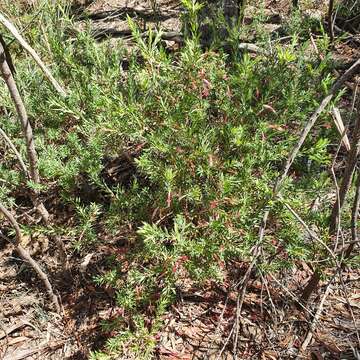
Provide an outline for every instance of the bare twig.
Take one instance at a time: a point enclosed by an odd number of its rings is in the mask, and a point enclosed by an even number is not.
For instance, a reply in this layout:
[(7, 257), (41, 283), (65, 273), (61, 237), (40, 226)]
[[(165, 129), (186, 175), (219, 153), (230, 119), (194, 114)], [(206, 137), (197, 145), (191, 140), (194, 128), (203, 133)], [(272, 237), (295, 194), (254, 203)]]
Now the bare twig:
[(304, 341), (301, 346), (301, 351), (304, 352), (310, 343), (315, 329), (318, 321), (320, 317), (323, 310), (324, 304), (327, 297), (330, 292), (331, 288), (331, 284), (332, 282), (333, 281), (329, 282), (327, 286), (324, 294), (320, 302), (317, 310), (313, 319), (311, 323), (310, 328)]
[(353, 114), (355, 107), (357, 95), (359, 85), (359, 81), (357, 81), (355, 86), (353, 95), (351, 107), (350, 116)]
[(19, 162), (19, 163), (24, 174), (25, 178), (29, 178), (29, 173), (25, 164), (22, 158), (20, 153), (17, 150), (15, 146), (10, 139), (2, 129), (0, 127), (0, 134), (4, 139), (6, 143), (7, 143), (14, 153)]
[[(255, 264), (254, 259), (251, 265), (250, 265), (245, 274), (243, 278), (241, 290), (241, 292), (238, 292), (237, 299), (236, 317), (234, 327), (235, 325), (235, 338), (233, 346), (233, 355), (236, 356), (238, 347), (238, 341), (240, 329), (240, 321), (242, 308), (247, 288), (251, 273), (253, 268)], [(255, 259), (258, 258), (256, 254)]]
[(358, 218), (359, 214), (360, 204), (360, 173), (358, 170), (358, 175), (356, 183), (356, 191), (355, 198), (353, 204), (352, 210), (351, 227), (352, 242), (346, 250), (345, 254), (344, 255), (344, 259), (349, 258), (353, 250), (355, 244), (359, 242), (357, 223)]
[(358, 341), (358, 345), (360, 348), (360, 337), (358, 325), (356, 321), (352, 307), (350, 303), (347, 290), (345, 284), (343, 280), (342, 273), (343, 272), (339, 271), (339, 278), (343, 292), (346, 303), (348, 307), (349, 312), (351, 316), (355, 331), (356, 331), (357, 341)]
[(50, 283), (47, 275), (43, 272), (38, 264), (31, 256), (27, 250), (22, 247), (21, 243), (22, 235), (21, 230), (18, 223), (12, 214), (5, 208), (3, 204), (0, 203), (0, 210), (8, 220), (14, 228), (16, 235), (15, 239), (10, 239), (11, 243), (12, 243), (23, 260), (29, 263), (31, 267), (32, 267), (39, 277), (43, 282), (48, 293), (52, 301), (56, 308), (57, 312), (60, 312), (60, 306), (57, 298), (53, 291), (52, 287)]
[[(345, 198), (346, 193), (350, 185), (356, 162), (356, 155), (359, 151), (360, 131), (360, 116), (359, 114), (356, 126), (358, 128), (356, 132), (354, 130), (354, 137), (351, 148), (351, 150), (348, 155), (347, 170), (345, 170), (345, 174), (342, 182), (339, 194), (339, 198), (334, 205), (329, 230), (330, 234), (334, 234), (334, 232), (338, 227), (338, 217), (340, 213), (340, 210)], [(327, 96), (322, 102), (319, 108), (312, 116), (304, 130), (302, 135), (307, 134), (315, 122), (320, 113), (330, 101), (335, 94), (342, 86), (348, 80), (360, 69), (360, 59), (358, 59), (335, 83)], [(320, 274), (319, 269), (316, 269), (313, 275), (304, 289), (301, 296), (301, 300), (306, 303), (313, 292), (318, 286), (320, 279)], [(296, 147), (295, 156), (300, 147), (297, 145), (293, 150), (293, 154)], [(294, 156), (289, 156), (288, 163), (292, 157), (295, 158)], [(303, 140), (307, 136), (302, 136)], [(359, 134), (355, 137), (355, 133)]]
[(260, 247), (256, 245), (253, 249), (253, 255), (254, 257), (246, 272), (241, 281), (236, 284), (236, 288), (241, 287), (241, 291), (238, 292), (237, 298), (237, 302), (236, 317), (233, 325), (229, 335), (226, 339), (224, 344), (217, 357), (217, 360), (221, 359), (222, 354), (229, 342), (235, 331), (235, 338), (233, 346), (234, 357), (237, 352), (238, 338), (240, 327), (240, 320), (242, 307), (246, 292), (247, 287), (249, 282), (252, 271), (255, 266), (257, 259), (260, 254)]
[[(313, 47), (320, 60), (323, 61), (325, 57), (324, 56), (324, 55), (320, 53), (317, 46), (313, 36), (311, 32), (309, 32), (310, 36), (310, 40)], [(355, 87), (350, 83), (347, 81), (345, 81), (345, 85), (350, 89), (353, 91), (355, 91)], [(333, 71), (336, 77), (340, 77), (340, 74), (335, 67)], [(352, 66), (355, 62), (351, 62), (351, 64), (347, 66), (346, 65), (346, 69)]]
[(329, 2), (327, 19), (328, 21), (328, 30), (331, 44), (334, 40), (334, 19), (333, 12), (334, 4), (334, 0), (330, 0)]
[(358, 114), (357, 118), (353, 132), (353, 138), (351, 144), (351, 149), (348, 155), (345, 169), (342, 181), (340, 186), (339, 193), (339, 198), (334, 205), (333, 208), (330, 220), (330, 229), (329, 227), (330, 234), (334, 234), (337, 224), (340, 211), (344, 203), (346, 195), (350, 187), (353, 175), (356, 165), (357, 159), (360, 149), (360, 109), (358, 109)]
[[(307, 303), (311, 295), (317, 288), (320, 281), (320, 271), (317, 267), (314, 272), (309, 281), (305, 287), (301, 295), (301, 300), (303, 303)], [(331, 169), (331, 173), (334, 181), (336, 192), (336, 198), (339, 199), (339, 188), (334, 169), (336, 160), (341, 147), (341, 139), (338, 146), (332, 161)], [(334, 249), (334, 253), (336, 253), (338, 245), (338, 241), (340, 232), (340, 215), (336, 227), (336, 237)], [(341, 267), (340, 263), (336, 261), (338, 259), (335, 259), (336, 267), (338, 272)], [(340, 208), (338, 213), (340, 214)]]
[(279, 196), (281, 200), (281, 201), (284, 205), (290, 212), (299, 222), (304, 228), (311, 238), (315, 240), (322, 246), (325, 248), (333, 260), (337, 261), (337, 258), (333, 251), (320, 239), (314, 231), (312, 231), (300, 216), (301, 215), (297, 214), (295, 210), (288, 204), (285, 201), (281, 196)]
[[(273, 301), (272, 298), (269, 288), (268, 283), (268, 281), (262, 272), (260, 270), (260, 275), (262, 282), (262, 284), (264, 284), (266, 290), (270, 303), (271, 306), (273, 310), (273, 315), (276, 315), (277, 311), (277, 310)], [(262, 303), (264, 302), (261, 302), (261, 309), (263, 305)], [(272, 315), (271, 313), (270, 315)]]
[[(8, 88), (18, 114), (26, 144), (27, 153), (29, 162), (29, 171), (31, 180), (38, 185), (40, 184), (40, 179), (38, 169), (38, 160), (35, 148), (34, 139), (31, 125), (29, 121), (25, 107), (11, 71), (6, 60), (5, 50), (2, 44), (0, 42), (0, 71)], [(45, 222), (48, 223), (49, 215), (43, 204), (38, 200), (38, 190), (35, 190), (34, 204)]]
[(13, 24), (7, 19), (6, 19), (2, 13), (0, 13), (0, 22), (15, 38), (19, 43), (33, 58), (39, 66), (44, 73), (47, 78), (52, 84), (57, 91), (63, 96), (66, 96), (66, 93), (60, 85), (53, 76), (41, 59), (35, 51), (25, 40), (20, 34)]
[[(308, 121), (303, 129), (299, 139), (289, 155), (285, 163), (282, 174), (278, 178), (275, 184), (271, 200), (273, 200), (277, 197), (281, 190), (281, 187), (287, 176), (291, 166), (297, 155), (307, 136), (314, 125), (316, 121), (320, 115), (324, 110), (334, 96), (340, 89), (346, 81), (348, 81), (360, 68), (360, 58), (335, 82), (328, 94), (322, 101), (317, 109), (312, 115)], [(259, 230), (259, 238), (256, 247), (257, 248), (260, 246), (263, 240), (265, 232), (270, 211), (269, 205), (266, 205), (261, 224)]]
[(268, 275), (269, 276), (270, 276), (273, 281), (277, 283), (277, 285), (283, 289), (299, 306), (300, 307), (311, 316), (315, 315), (305, 306), (305, 305), (300, 302), (299, 301), (298, 297), (296, 296), (288, 289), (283, 285), (282, 285), (280, 281), (275, 278), (270, 272)]
[(228, 336), (225, 341), (223, 346), (220, 351), (216, 359), (217, 360), (218, 360), (222, 359), (222, 355), (231, 338), (231, 337), (233, 334), (235, 327), (235, 323), (232, 327), (232, 328)]
[(288, 174), (290, 168), (293, 162), (306, 138), (319, 116), (323, 111), (337, 92), (338, 92), (345, 82), (349, 80), (356, 72), (360, 70), (360, 58), (335, 82), (327, 96), (323, 99), (321, 103), (317, 109), (310, 118), (306, 124), (303, 130), (297, 143), (294, 147), (289, 156), (285, 164), (284, 169), (282, 174), (279, 178), (275, 186), (274, 191), (274, 195), (276, 196)]
[[(341, 229), (341, 213), (340, 200), (339, 202), (340, 196), (340, 190), (335, 172), (335, 166), (338, 155), (341, 145), (341, 141), (340, 141), (337, 149), (332, 162), (331, 169), (331, 174), (334, 182), (336, 194), (336, 201), (334, 205), (334, 207), (337, 203), (337, 208), (338, 214), (337, 221), (336, 225), (334, 229), (334, 233), (330, 232), (330, 236), (335, 234), (335, 238), (334, 251), (336, 251), (338, 247), (339, 237)], [(329, 228), (331, 228), (331, 222)]]
[(341, 138), (341, 140), (347, 151), (350, 151), (351, 148), (350, 143), (348, 137), (346, 133), (346, 129), (347, 129), (344, 125), (339, 109), (336, 107), (335, 106), (332, 110), (333, 119), (337, 129), (340, 134)]

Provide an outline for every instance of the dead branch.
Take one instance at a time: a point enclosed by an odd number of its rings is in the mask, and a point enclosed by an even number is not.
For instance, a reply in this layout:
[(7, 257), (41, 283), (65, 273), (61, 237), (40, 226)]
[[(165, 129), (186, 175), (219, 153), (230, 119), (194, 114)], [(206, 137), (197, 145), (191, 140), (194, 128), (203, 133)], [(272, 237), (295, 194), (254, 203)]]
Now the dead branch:
[(330, 292), (331, 288), (331, 284), (332, 282), (333, 281), (329, 282), (327, 286), (324, 294), (319, 304), (318, 308), (312, 321), (310, 325), (310, 329), (309, 329), (305, 339), (301, 346), (301, 351), (304, 352), (307, 348), (310, 343), (318, 321), (320, 317), (323, 310), (324, 304), (327, 297)]
[(299, 301), (298, 297), (294, 294), (287, 288), (283, 285), (282, 285), (280, 281), (275, 278), (270, 272), (268, 275), (285, 293), (286, 293), (293, 299), (296, 304), (311, 316), (315, 316), (314, 315), (311, 310), (310, 310), (303, 304)]
[(347, 151), (350, 151), (351, 147), (350, 142), (346, 133), (347, 127), (345, 127), (339, 110), (337, 107), (333, 107), (332, 112), (334, 122), (339, 133), (341, 137), (341, 141), (345, 147)]
[(337, 258), (333, 251), (320, 239), (314, 231), (312, 231), (300, 216), (290, 205), (285, 202), (283, 198), (279, 195), (281, 201), (284, 205), (290, 212), (298, 221), (304, 228), (311, 238), (317, 241), (321, 246), (325, 248), (333, 260), (337, 261)]
[(358, 325), (351, 305), (349, 299), (348, 292), (344, 283), (341, 271), (339, 271), (339, 278), (344, 296), (344, 298), (348, 308), (356, 333), (358, 344), (359, 347), (360, 345), (360, 337)]
[[(347, 70), (348, 69), (356, 62), (354, 61), (351, 62), (347, 64), (343, 64), (342, 63), (340, 67), (339, 64), (334, 64), (334, 69), (333, 71), (336, 77), (340, 77), (340, 74), (338, 70), (343, 69)], [(310, 31), (310, 40), (313, 47), (320, 60), (323, 61), (324, 59), (324, 57), (319, 51), (315, 41)], [(355, 88), (352, 84), (347, 81), (345, 81), (346, 86), (350, 89), (355, 92), (356, 89)]]
[[(254, 259), (251, 265), (250, 265), (245, 274), (242, 281), (241, 291), (238, 292), (237, 297), (236, 319), (234, 325), (235, 335), (233, 347), (233, 352), (234, 356), (237, 356), (238, 343), (240, 330), (240, 321), (242, 308), (244, 301), (248, 284), (249, 282), (253, 267), (255, 266), (255, 264)], [(255, 259), (256, 259), (258, 255), (256, 255)]]
[[(291, 166), (304, 142), (307, 136), (314, 125), (316, 121), (320, 115), (324, 110), (336, 93), (338, 92), (345, 82), (349, 80), (360, 68), (360, 58), (335, 82), (328, 94), (322, 101), (319, 106), (310, 118), (303, 129), (299, 139), (290, 153), (285, 163), (282, 174), (278, 178), (274, 186), (271, 200), (275, 200), (281, 190), (281, 187), (287, 176)], [(256, 246), (258, 247), (262, 243), (265, 232), (270, 211), (270, 208), (267, 206), (263, 215), (263, 216), (259, 231), (259, 238)], [(307, 295), (308, 290), (306, 286), (302, 298)], [(320, 276), (317, 276), (319, 279), (320, 281)]]
[(310, 118), (306, 124), (303, 130), (297, 143), (294, 147), (289, 156), (285, 164), (284, 169), (282, 175), (278, 179), (274, 188), (273, 192), (275, 197), (279, 191), (283, 182), (286, 178), (293, 162), (305, 140), (310, 131), (314, 125), (316, 121), (320, 115), (324, 110), (336, 93), (338, 92), (345, 82), (349, 80), (356, 72), (360, 70), (360, 58), (335, 82), (328, 94), (322, 101), (317, 109)]
[(342, 182), (341, 183), (339, 191), (339, 199), (335, 203), (332, 210), (330, 221), (330, 225), (329, 230), (330, 234), (334, 234), (337, 226), (338, 221), (339, 213), (344, 203), (346, 195), (351, 185), (352, 180), (356, 165), (358, 155), (360, 151), (360, 111), (358, 108), (358, 114), (357, 118), (353, 132), (353, 137), (351, 143), (351, 147), (350, 151), (348, 155), (345, 169)]
[[(346, 195), (350, 187), (357, 160), (357, 157), (360, 151), (360, 111), (358, 108), (358, 113), (357, 120), (355, 126), (350, 152), (348, 153), (346, 166), (342, 182), (339, 189), (337, 199), (333, 207), (330, 219), (329, 232), (330, 235), (338, 234), (340, 212), (345, 200)], [(311, 295), (317, 288), (320, 281), (320, 273), (317, 268), (314, 273), (305, 287), (301, 296), (301, 300), (306, 303)], [(355, 65), (360, 63), (360, 59), (349, 69), (349, 70), (355, 66)], [(336, 178), (334, 173), (333, 175), (336, 182)], [(338, 79), (337, 83), (340, 81)], [(342, 78), (344, 77), (345, 73)]]
[(0, 22), (15, 38), (24, 49), (30, 54), (41, 69), (44, 73), (45, 77), (49, 80), (54, 87), (62, 96), (67, 96), (65, 91), (56, 80), (38, 55), (35, 51), (26, 41), (21, 35), (12, 23), (8, 19), (7, 20), (1, 12), (0, 15)]
[[(331, 173), (335, 188), (336, 197), (337, 209), (338, 213), (337, 222), (336, 226), (334, 230), (334, 234), (330, 234), (335, 236), (335, 243), (333, 247), (335, 252), (338, 248), (339, 242), (339, 238), (341, 231), (341, 211), (339, 199), (340, 199), (340, 188), (337, 179), (335, 171), (335, 166), (337, 157), (340, 150), (341, 145), (341, 141), (340, 141), (331, 165)], [(343, 236), (342, 238), (343, 242), (344, 242)]]
[[(18, 114), (26, 144), (27, 154), (29, 162), (29, 171), (31, 180), (36, 184), (40, 184), (40, 179), (38, 169), (38, 160), (35, 148), (34, 139), (31, 125), (28, 118), (26, 110), (12, 73), (6, 60), (5, 49), (0, 42), (0, 71), (8, 88)], [(43, 204), (38, 199), (38, 191), (35, 189), (35, 196), (34, 200), (36, 204), (34, 204), (45, 222), (47, 223), (49, 218), (49, 214)]]
[(356, 183), (356, 192), (355, 197), (352, 208), (351, 229), (352, 241), (349, 245), (345, 252), (344, 257), (346, 259), (350, 257), (354, 247), (359, 241), (357, 223), (359, 213), (360, 205), (360, 173), (358, 173), (358, 177)]
[[(360, 58), (335, 82), (328, 94), (322, 101), (319, 106), (310, 118), (303, 129), (298, 141), (290, 153), (285, 163), (282, 174), (278, 178), (274, 186), (272, 198), (271, 200), (275, 199), (281, 191), (281, 187), (287, 176), (291, 166), (297, 155), (307, 136), (314, 125), (316, 121), (320, 115), (324, 110), (334, 96), (340, 89), (346, 81), (347, 82), (360, 68)], [(262, 220), (259, 231), (259, 238), (257, 243), (257, 247), (262, 243), (265, 232), (270, 211), (270, 208), (267, 206), (264, 212)]]
[(333, 14), (334, 4), (334, 0), (331, 0), (329, 1), (327, 18), (328, 22), (328, 31), (330, 39), (330, 42), (333, 43), (334, 39), (334, 18)]
[(0, 134), (4, 139), (14, 153), (19, 162), (19, 163), (24, 174), (25, 178), (29, 178), (29, 173), (27, 168), (22, 158), (20, 153), (17, 150), (15, 146), (10, 139), (2, 129), (0, 127)]
[(0, 210), (8, 220), (14, 228), (16, 235), (15, 239), (10, 239), (11, 243), (12, 243), (23, 260), (29, 263), (30, 265), (37, 274), (44, 284), (49, 296), (56, 308), (56, 312), (60, 312), (60, 306), (57, 298), (53, 291), (52, 287), (50, 283), (47, 275), (43, 272), (38, 264), (31, 256), (27, 250), (22, 247), (21, 243), (22, 235), (20, 227), (18, 223), (12, 214), (6, 209), (2, 203), (0, 203)]

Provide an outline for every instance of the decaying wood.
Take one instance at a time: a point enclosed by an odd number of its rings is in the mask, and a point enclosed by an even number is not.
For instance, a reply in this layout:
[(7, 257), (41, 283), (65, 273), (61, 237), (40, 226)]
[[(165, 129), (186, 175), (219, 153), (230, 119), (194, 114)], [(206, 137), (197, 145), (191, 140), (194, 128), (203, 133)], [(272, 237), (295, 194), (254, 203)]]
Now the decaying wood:
[(256, 45), (251, 43), (240, 43), (238, 47), (240, 49), (238, 50), (243, 50), (251, 52), (256, 54), (263, 55), (270, 55), (270, 54), (267, 50), (263, 49)]

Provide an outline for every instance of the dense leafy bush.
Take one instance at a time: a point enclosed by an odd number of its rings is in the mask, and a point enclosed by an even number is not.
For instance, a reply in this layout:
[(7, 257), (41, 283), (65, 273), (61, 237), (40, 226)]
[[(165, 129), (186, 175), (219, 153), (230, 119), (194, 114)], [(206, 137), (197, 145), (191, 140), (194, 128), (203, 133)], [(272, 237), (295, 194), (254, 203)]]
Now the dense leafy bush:
[[(131, 54), (120, 44), (114, 45), (110, 42), (96, 43), (88, 31), (72, 33), (66, 7), (61, 14), (55, 14), (49, 4), (49, 11), (42, 11), (48, 25), (46, 38), (35, 26), (30, 33), (32, 44), (55, 64), (52, 70), (68, 89), (70, 95), (63, 99), (58, 97), (27, 60), (19, 61), (17, 77), (34, 124), (45, 196), (55, 190), (62, 202), (73, 207), (76, 223), (73, 228), (58, 226), (55, 231), (72, 236), (74, 249), (81, 252), (99, 244), (105, 237), (97, 228), (109, 236), (120, 232), (131, 243), (126, 253), (112, 256), (110, 260), (112, 270), (106, 274), (99, 274), (94, 281), (100, 284), (107, 284), (115, 289), (118, 305), (134, 318), (136, 338), (118, 324), (120, 336), (109, 343), (110, 352), (118, 350), (124, 341), (144, 342), (133, 350), (142, 354), (151, 350), (159, 316), (173, 298), (183, 279), (221, 281), (231, 260), (237, 259), (248, 260), (258, 237), (258, 229), (264, 206), (268, 203), (274, 182), (289, 151), (296, 141), (298, 132), (331, 84), (331, 77), (324, 77), (329, 60), (318, 62), (306, 53), (308, 42), (300, 45), (294, 35), (292, 44), (285, 47), (273, 43), (268, 56), (254, 56), (237, 51), (230, 56), (220, 50), (202, 50), (196, 36), (188, 38), (179, 53), (169, 54), (164, 48), (159, 34), (149, 33), (145, 39), (131, 22), (137, 46)], [(314, 197), (327, 191), (329, 176), (324, 170), (329, 161), (328, 148), (334, 134), (324, 116), (307, 142), (284, 188), (284, 200), (326, 235), (327, 209), (315, 214), (307, 209)], [(281, 201), (271, 204), (274, 210), (264, 246), (266, 253), (261, 269), (282, 269), (293, 266), (299, 259), (313, 260), (319, 255), (318, 244), (307, 242), (302, 230)], [(15, 169), (12, 155), (7, 153), (1, 166), (1, 198), (16, 203), (17, 189), (23, 180)], [(14, 117), (8, 96), (2, 92), (2, 122), (6, 131), (24, 151), (17, 124), (8, 120)], [(143, 313), (153, 308), (154, 324), (144, 325)], [(129, 69), (125, 68), (125, 58), (130, 59)], [(109, 175), (109, 167), (116, 169)]]

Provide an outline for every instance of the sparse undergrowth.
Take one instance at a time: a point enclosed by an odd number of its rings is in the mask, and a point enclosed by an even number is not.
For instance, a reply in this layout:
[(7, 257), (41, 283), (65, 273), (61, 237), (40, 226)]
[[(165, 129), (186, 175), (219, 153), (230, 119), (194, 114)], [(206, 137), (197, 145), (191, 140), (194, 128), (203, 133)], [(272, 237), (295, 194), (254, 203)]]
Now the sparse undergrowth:
[[(130, 50), (120, 42), (104, 41), (98, 44), (91, 36), (90, 30), (76, 33), (68, 4), (49, 4), (45, 1), (35, 18), (23, 13), (18, 23), (30, 24), (26, 31), (26, 38), (51, 66), (52, 73), (66, 88), (70, 95), (61, 99), (15, 43), (11, 45), (17, 80), (34, 128), (42, 182), (41, 194), (52, 216), (51, 225), (46, 227), (29, 221), (23, 223), (23, 232), (34, 237), (56, 235), (70, 239), (69, 252), (83, 256), (119, 236), (126, 240), (126, 245), (108, 258), (108, 272), (96, 274), (94, 283), (113, 289), (116, 303), (122, 310), (122, 317), (102, 326), (113, 334), (105, 348), (92, 352), (91, 359), (111, 359), (126, 352), (136, 358), (151, 358), (156, 344), (156, 336), (161, 326), (161, 318), (189, 278), (199, 287), (210, 279), (219, 285), (224, 281), (234, 261), (249, 261), (256, 243), (264, 207), (269, 206), (272, 211), (262, 248), (263, 254), (257, 265), (257, 272), (263, 274), (285, 272), (304, 262), (323, 269), (333, 264), (321, 243), (309, 240), (302, 226), (285, 205), (289, 205), (326, 243), (331, 244), (328, 228), (334, 190), (330, 168), (339, 137), (328, 112), (322, 114), (294, 163), (279, 200), (271, 201), (274, 182), (281, 173), (283, 163), (294, 145), (303, 126), (333, 83), (331, 56), (326, 55), (329, 49), (328, 38), (319, 22), (301, 19), (294, 12), (287, 25), (292, 37), (285, 45), (266, 32), (259, 34), (261, 45), (268, 55), (254, 55), (237, 50), (237, 44), (261, 24), (262, 14), (251, 25), (237, 33), (231, 33), (231, 54), (218, 47), (202, 49), (196, 36), (189, 37), (178, 52), (168, 52), (159, 33), (150, 32), (144, 38), (136, 24), (129, 20), (136, 46)], [(14, 209), (31, 208), (23, 187), (25, 183), (13, 154), (2, 145), (0, 171), (0, 200)], [(26, 152), (12, 104), (5, 88), (1, 87), (1, 126), (24, 156)], [(317, 34), (316, 42), (323, 60), (314, 52), (308, 34), (309, 22)], [(351, 220), (349, 205), (342, 211), (342, 227), (346, 236)], [(5, 7), (8, 14), (14, 16), (20, 9)], [(348, 263), (357, 266), (359, 258), (353, 257)], [(61, 205), (70, 209), (67, 215), (60, 212)], [(70, 228), (67, 217), (72, 217)], [(314, 202), (320, 204), (315, 211)]]

